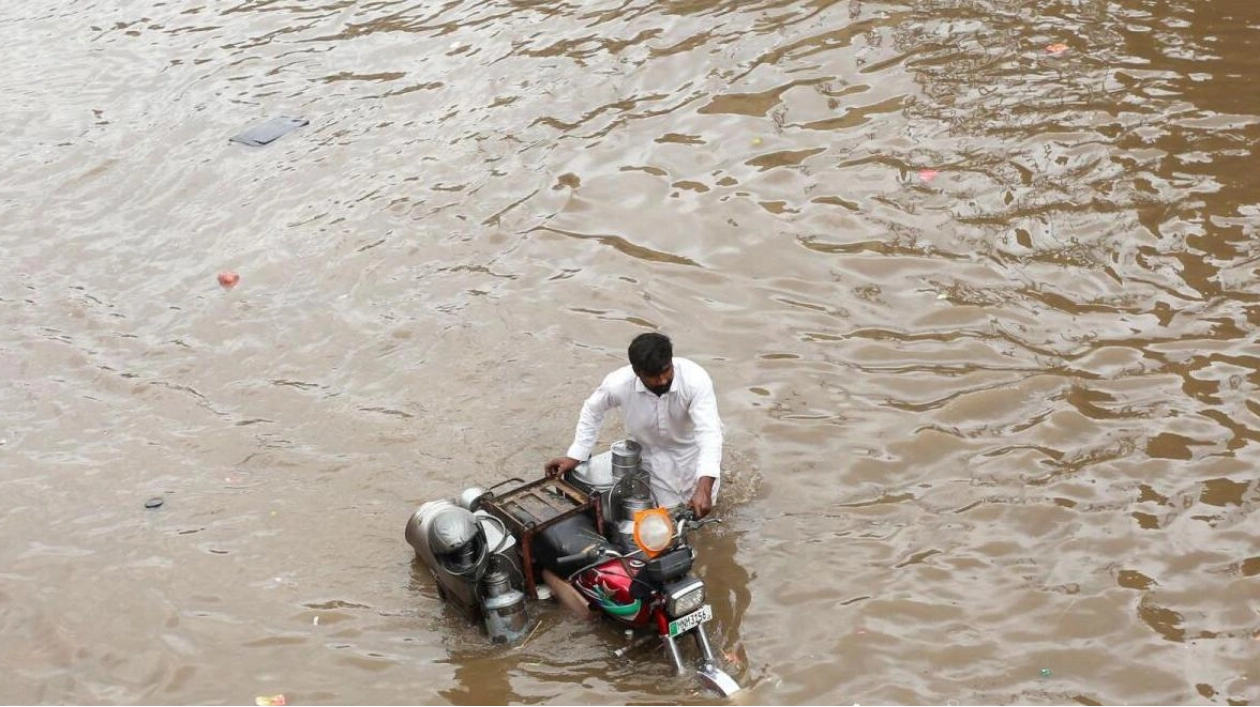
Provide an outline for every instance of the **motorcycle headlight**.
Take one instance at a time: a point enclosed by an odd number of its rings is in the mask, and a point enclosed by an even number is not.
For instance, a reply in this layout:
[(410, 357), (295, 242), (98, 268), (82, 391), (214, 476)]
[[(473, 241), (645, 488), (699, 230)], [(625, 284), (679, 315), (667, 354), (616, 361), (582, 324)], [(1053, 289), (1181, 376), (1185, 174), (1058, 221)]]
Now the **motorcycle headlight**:
[(666, 510), (662, 508), (636, 511), (634, 515), (634, 540), (641, 550), (650, 558), (668, 549), (674, 538), (674, 527), (673, 522)]
[(692, 613), (703, 606), (705, 599), (705, 591), (704, 582), (698, 578), (692, 578), (669, 588), (666, 597), (666, 611), (673, 619)]

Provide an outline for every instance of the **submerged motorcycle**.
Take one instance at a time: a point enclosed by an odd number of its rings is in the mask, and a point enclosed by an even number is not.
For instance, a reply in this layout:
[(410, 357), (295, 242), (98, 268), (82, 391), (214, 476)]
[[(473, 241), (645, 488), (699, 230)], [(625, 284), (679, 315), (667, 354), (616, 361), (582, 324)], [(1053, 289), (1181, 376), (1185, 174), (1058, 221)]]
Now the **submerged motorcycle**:
[(706, 686), (725, 697), (741, 690), (737, 682), (720, 668), (703, 625), (712, 619), (712, 608), (706, 603), (705, 582), (691, 572), (696, 552), (687, 542), (688, 533), (718, 520), (711, 518), (697, 520), (689, 509), (672, 510), (656, 507), (645, 472), (640, 467), (640, 446), (628, 439), (583, 463), (562, 478), (527, 482), (513, 478), (488, 490), (472, 487), (453, 498), (426, 502), (413, 513), (406, 526), (405, 538), (436, 579), (439, 596), (474, 621), (481, 621), (493, 643), (515, 644), (528, 636), (537, 625), (531, 600), (548, 599), (551, 590), (539, 580), (545, 568), (566, 581), (597, 611), (630, 630), (631, 643), (613, 652), (619, 657), (644, 644), (659, 640), (679, 676), (686, 673), (682, 639), (692, 637), (696, 648), (695, 673)]

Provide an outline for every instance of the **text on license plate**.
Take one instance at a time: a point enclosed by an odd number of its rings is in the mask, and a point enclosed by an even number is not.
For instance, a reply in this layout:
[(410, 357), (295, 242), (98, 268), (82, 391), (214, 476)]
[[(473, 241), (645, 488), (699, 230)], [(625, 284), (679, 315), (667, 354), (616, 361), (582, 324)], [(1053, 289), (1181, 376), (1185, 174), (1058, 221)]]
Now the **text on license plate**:
[(672, 638), (688, 630), (708, 621), (712, 619), (712, 611), (710, 605), (706, 604), (699, 609), (692, 613), (668, 623), (669, 634)]

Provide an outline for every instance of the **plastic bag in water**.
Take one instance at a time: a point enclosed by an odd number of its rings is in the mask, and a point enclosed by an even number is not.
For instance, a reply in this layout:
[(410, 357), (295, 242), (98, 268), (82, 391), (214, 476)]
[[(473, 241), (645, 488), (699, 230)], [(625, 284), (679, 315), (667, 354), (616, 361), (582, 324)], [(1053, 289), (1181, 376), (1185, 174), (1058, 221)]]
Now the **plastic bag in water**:
[(309, 120), (295, 117), (279, 116), (253, 127), (230, 138), (231, 141), (251, 146), (260, 146), (268, 144), (291, 131), (309, 124)]

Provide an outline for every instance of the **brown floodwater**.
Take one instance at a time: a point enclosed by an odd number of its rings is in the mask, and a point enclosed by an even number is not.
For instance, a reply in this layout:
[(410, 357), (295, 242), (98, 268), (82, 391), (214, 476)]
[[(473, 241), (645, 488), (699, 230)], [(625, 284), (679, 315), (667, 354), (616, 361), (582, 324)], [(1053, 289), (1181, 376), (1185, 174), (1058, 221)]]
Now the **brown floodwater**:
[[(736, 704), (1260, 704), (1260, 287), (1260, 93), (1260, 4), (1252, 0), (768, 0), (71, 2), (63, 0), (0, 10), (4, 166), (0, 182), (0, 703), (251, 704), (257, 695), (284, 694), (291, 704), (714, 703), (651, 650), (615, 660), (622, 635), (543, 606), (541, 627), (521, 648), (499, 648), (445, 607), (402, 534), (416, 504), (539, 470), (568, 445), (581, 401), (640, 331), (661, 329), (714, 376), (727, 433), (720, 526), (698, 541), (715, 611), (713, 639), (746, 689)], [(261, 149), (228, 142), (231, 135), (280, 114), (311, 122)], [(239, 272), (235, 289), (219, 288), (217, 273)]]

